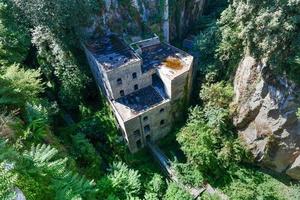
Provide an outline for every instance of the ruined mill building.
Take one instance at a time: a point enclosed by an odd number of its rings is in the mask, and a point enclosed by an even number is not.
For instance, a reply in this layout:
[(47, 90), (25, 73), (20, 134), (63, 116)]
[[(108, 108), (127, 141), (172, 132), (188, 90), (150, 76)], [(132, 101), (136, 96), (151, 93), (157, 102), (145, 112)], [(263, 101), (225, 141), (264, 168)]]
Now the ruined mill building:
[(192, 75), (193, 57), (185, 52), (168, 44), (161, 42), (157, 36), (128, 45), (120, 38), (114, 34), (109, 34), (104, 36), (91, 38), (85, 43), (84, 48), (94, 77), (101, 91), (106, 97), (111, 106), (122, 132), (124, 139), (128, 145), (131, 152), (136, 152), (141, 148), (145, 146), (148, 141), (156, 141), (164, 136), (170, 131), (172, 124), (182, 117), (181, 109), (184, 107), (189, 98), (192, 79)]

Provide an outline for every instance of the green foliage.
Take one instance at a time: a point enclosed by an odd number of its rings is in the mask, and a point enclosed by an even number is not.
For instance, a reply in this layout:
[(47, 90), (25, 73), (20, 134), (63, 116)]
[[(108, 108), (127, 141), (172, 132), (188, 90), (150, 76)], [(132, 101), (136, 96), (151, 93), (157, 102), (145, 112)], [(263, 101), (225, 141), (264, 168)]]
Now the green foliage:
[(15, 8), (14, 12), (18, 12), (18, 8), (19, 10), (18, 17), (26, 21), (29, 27), (47, 27), (50, 31), (61, 39), (72, 39), (66, 42), (75, 42), (76, 36), (78, 33), (80, 27), (90, 24), (90, 17), (96, 12), (97, 4), (96, 0), (81, 0), (77, 1), (67, 0), (55, 0), (50, 2), (46, 0), (30, 0), (26, 1), (18, 0), (10, 0), (13, 4)]
[(128, 198), (126, 199), (136, 196), (139, 192), (141, 188), (141, 184), (139, 178), (140, 178), (140, 174), (136, 171), (128, 168), (124, 163), (118, 162), (119, 163), (114, 163), (111, 168), (111, 173), (108, 177), (111, 182), (113, 187), (120, 196), (121, 197)]
[(194, 199), (189, 195), (191, 194), (188, 193), (183, 189), (179, 187), (178, 187), (177, 183), (172, 182), (170, 183), (169, 183), (166, 193), (163, 199), (166, 200), (190, 200)]
[(225, 185), (224, 189), (231, 199), (241, 200), (264, 199), (271, 199), (278, 200), (289, 199), (285, 193), (288, 193), (288, 187), (283, 184), (270, 176), (258, 171), (255, 169), (246, 168), (241, 166), (239, 168), (235, 168), (231, 173), (231, 181)]
[(139, 194), (141, 189), (140, 175), (137, 171), (130, 169), (129, 169), (127, 165), (121, 162), (115, 162), (111, 167), (109, 175), (103, 178), (97, 183), (97, 187), (99, 190), (98, 198), (103, 199), (133, 199), (137, 198)]
[(190, 185), (196, 187), (200, 187), (202, 186), (205, 179), (203, 173), (200, 171), (198, 169), (195, 165), (188, 163), (173, 163), (173, 165), (175, 168), (176, 174), (179, 179), (183, 184)]
[(37, 146), (32, 146), (30, 151), (25, 151), (23, 155), (28, 161), (32, 161), (35, 167), (42, 169), (40, 170), (59, 171), (64, 170), (66, 163), (67, 159), (61, 159), (53, 160), (54, 156), (56, 156), (58, 152), (57, 150), (46, 145), (42, 145), (38, 144)]
[(200, 52), (201, 65), (199, 66), (201, 72), (206, 73), (213, 70), (217, 69), (216, 63), (217, 61), (215, 58), (215, 53), (218, 43), (219, 43), (218, 28), (215, 23), (217, 22), (211, 22), (211, 24), (209, 24), (207, 28), (200, 32), (197, 36), (196, 43), (194, 47), (194, 48)]
[(1, 141), (0, 146), (1, 146), (0, 155), (1, 160), (6, 159), (8, 163), (13, 163), (13, 167), (10, 170), (13, 176), (18, 176), (18, 178), (13, 184), (14, 186), (18, 186), (28, 199), (44, 198), (47, 199), (73, 199), (84, 198), (93, 199), (96, 191), (94, 187), (94, 183), (81, 176), (70, 171), (67, 167), (67, 158), (58, 158), (58, 152), (57, 150), (46, 145), (33, 145), (30, 150), (26, 150), (20, 153), (15, 151), (14, 149), (8, 146), (6, 142)]
[(230, 75), (224, 65), (220, 61), (217, 56), (216, 52), (218, 48), (221, 41), (221, 33), (217, 19), (221, 13), (227, 6), (228, 2), (225, 0), (221, 0), (217, 1), (210, 1), (206, 2), (205, 8), (203, 12), (203, 16), (201, 16), (198, 23), (200, 28), (199, 33), (196, 38), (196, 42), (194, 45), (194, 49), (199, 52), (199, 58), (200, 62), (198, 68), (202, 74), (206, 74), (212, 72), (218, 72), (218, 76), (222, 79), (229, 79)]
[[(203, 176), (200, 174), (205, 174), (205, 178), (211, 179), (212, 182), (222, 177), (231, 166), (240, 162), (246, 155), (245, 151), (233, 130), (228, 109), (233, 94), (231, 85), (221, 82), (220, 83), (210, 84), (203, 86), (200, 95), (204, 103), (204, 108), (202, 109), (197, 106), (190, 112), (190, 115), (186, 126), (182, 129), (177, 137), (178, 142), (181, 144), (181, 148), (187, 157), (188, 159), (188, 165), (190, 171), (183, 169), (184, 166), (179, 166), (179, 173), (183, 173), (183, 181), (191, 181), (191, 183), (195, 184), (199, 181), (203, 180)], [(190, 172), (199, 170), (201, 173), (195, 177), (191, 177)]]
[(50, 181), (50, 187), (53, 191), (55, 195), (54, 199), (76, 199), (84, 197), (92, 197), (95, 192), (96, 192), (92, 185), (94, 185), (93, 181), (89, 181), (83, 177), (82, 177), (67, 170), (66, 166), (67, 158), (62, 159), (62, 158), (56, 159), (58, 151), (55, 149), (45, 145), (32, 146), (31, 151), (25, 151), (24, 153), (25, 163), (31, 165), (31, 161), (35, 167), (36, 173), (38, 172), (38, 174), (32, 176), (43, 176), (44, 180)]
[(11, 11), (11, 5), (8, 1), (4, 0), (0, 2), (0, 66), (5, 66), (16, 63), (20, 63), (24, 61), (28, 53), (30, 45), (30, 39), (29, 34), (22, 24), (18, 23), (15, 17)]
[(101, 167), (102, 160), (101, 156), (99, 156), (94, 147), (84, 135), (80, 133), (71, 136), (72, 148), (72, 153), (81, 168), (83, 168), (84, 173), (89, 177), (99, 178), (102, 174)]
[[(87, 116), (82, 119), (78, 125), (79, 129), (79, 131), (90, 137), (96, 134), (99, 136), (100, 135), (105, 135), (110, 138), (107, 139), (112, 143), (116, 140), (117, 134), (117, 129), (115, 125), (115, 120), (113, 115), (112, 114), (108, 105), (104, 105), (102, 109), (93, 113), (93, 115), (88, 114), (84, 114)], [(100, 132), (96, 132), (96, 130), (98, 131)]]
[(151, 181), (147, 183), (145, 197), (143, 197), (147, 200), (155, 200), (162, 199), (163, 196), (166, 189), (166, 184), (164, 180), (163, 181), (163, 177), (158, 174), (154, 174)]
[(300, 2), (294, 0), (272, 1), (267, 1), (269, 0), (245, 2), (246, 1), (232, 0), (228, 8), (223, 12), (219, 22), (222, 38), (221, 42), (218, 48), (218, 54), (221, 60), (226, 63), (230, 62), (236, 64), (244, 54), (250, 54), (259, 59), (265, 58), (276, 67), (278, 71), (284, 71), (292, 77), (297, 78), (294, 74), (299, 71), (300, 66), (298, 62), (299, 54), (300, 33), (299, 35), (300, 25), (299, 17), (300, 11)]
[(287, 197), (289, 200), (297, 200), (299, 198), (300, 192), (300, 185), (298, 184), (294, 184), (296, 185), (292, 185), (289, 190)]
[(86, 64), (80, 60), (81, 56), (75, 56), (80, 46), (80, 41), (83, 36), (81, 33), (81, 27), (87, 26), (91, 22), (92, 16), (96, 13), (97, 3), (95, 0), (81, 0), (77, 1), (67, 0), (56, 0), (50, 2), (46, 0), (31, 0), (27, 1), (17, 0), (10, 0), (12, 9), (17, 17), (18, 21), (26, 24), (27, 28), (30, 28), (32, 33), (32, 42), (37, 49), (37, 59), (38, 63), (41, 67), (43, 73), (54, 88), (55, 93), (59, 98), (61, 104), (67, 108), (72, 109), (76, 108), (82, 98), (82, 93), (88, 80), (84, 68), (79, 66)]
[(0, 198), (4, 200), (11, 200), (15, 199), (14, 185), (15, 185), (17, 178), (18, 177), (7, 169), (6, 164), (8, 163), (2, 162), (0, 164)]
[(221, 197), (219, 195), (215, 194), (208, 194), (206, 191), (205, 193), (201, 195), (201, 200), (221, 200)]
[(24, 107), (26, 102), (30, 102), (37, 99), (39, 94), (43, 92), (43, 85), (40, 76), (41, 76), (40, 71), (36, 70), (26, 70), (17, 65), (11, 65), (4, 70), (0, 76), (0, 86), (1, 84), (0, 93), (0, 106), (5, 107), (3, 106), (16, 107), (14, 106)]
[(25, 118), (27, 122), (31, 122), (37, 119), (41, 119), (45, 121), (45, 123), (50, 124), (51, 124), (53, 120), (52, 117), (56, 114), (57, 114), (59, 110), (56, 102), (50, 102), (44, 99), (42, 99), (37, 101), (31, 102), (26, 104), (25, 111)]
[(82, 99), (81, 93), (85, 87), (88, 80), (87, 76), (81, 71), (77, 61), (67, 45), (62, 42), (52, 33), (50, 31), (47, 27), (41, 27), (39, 26), (33, 30), (33, 37), (32, 42), (37, 46), (38, 50), (38, 60), (42, 70), (43, 74), (51, 81), (55, 80), (56, 78), (60, 81), (54, 83), (58, 88), (58, 95), (62, 105), (68, 108), (73, 108), (79, 104)]
[(200, 93), (200, 98), (204, 101), (205, 105), (211, 107), (226, 108), (232, 100), (233, 94), (233, 88), (230, 84), (223, 81), (217, 83), (208, 85), (204, 85)]
[(220, 60), (224, 63), (228, 62), (229, 67), (232, 67), (232, 65), (236, 65), (244, 54), (244, 49), (243, 51), (244, 46), (243, 42), (239, 35), (241, 32), (241, 28), (239, 27), (229, 28), (232, 27), (235, 21), (234, 22), (234, 17), (235, 17), (232, 9), (230, 5), (225, 11), (223, 11), (219, 24), (221, 33), (221, 41), (216, 51), (217, 54)]
[(299, 119), (300, 117), (300, 108), (298, 108), (298, 110), (296, 114)]

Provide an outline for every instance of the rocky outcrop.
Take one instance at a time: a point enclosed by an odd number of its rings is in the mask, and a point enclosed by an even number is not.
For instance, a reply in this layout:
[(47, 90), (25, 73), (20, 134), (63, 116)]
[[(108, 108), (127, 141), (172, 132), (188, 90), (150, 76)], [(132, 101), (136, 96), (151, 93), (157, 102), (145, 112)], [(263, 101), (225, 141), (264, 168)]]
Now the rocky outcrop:
[(273, 76), (267, 65), (262, 62), (257, 62), (253, 57), (246, 57), (240, 64), (237, 70), (234, 82), (235, 97), (234, 104), (236, 109), (236, 113), (234, 118), (234, 122), (240, 135), (245, 141), (252, 153), (257, 163), (261, 165), (272, 169), (278, 172), (283, 172), (296, 179), (300, 179), (300, 121), (296, 115), (297, 110), (300, 106), (300, 89), (294, 84), (282, 77)]
[[(103, 30), (109, 30), (132, 37), (146, 34), (148, 27), (152, 33), (153, 32), (161, 36), (163, 32), (163, 17), (165, 0), (124, 0), (120, 1), (116, 0), (105, 0), (102, 9), (97, 17), (95, 17), (95, 24), (99, 26), (92, 26), (96, 28), (100, 27)], [(196, 24), (202, 14), (206, 0), (177, 0), (169, 2), (169, 17), (170, 39), (179, 38), (185, 34), (191, 28)]]

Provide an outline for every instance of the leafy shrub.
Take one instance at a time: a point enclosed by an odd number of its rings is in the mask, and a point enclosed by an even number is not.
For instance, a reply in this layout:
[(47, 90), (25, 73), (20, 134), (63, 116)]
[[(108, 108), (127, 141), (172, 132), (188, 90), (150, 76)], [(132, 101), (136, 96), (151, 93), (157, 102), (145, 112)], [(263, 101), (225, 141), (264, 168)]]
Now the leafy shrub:
[(15, 199), (15, 196), (14, 187), (17, 180), (17, 176), (8, 169), (6, 169), (5, 164), (6, 164), (5, 162), (1, 162), (0, 165), (0, 198), (3, 199), (7, 200), (11, 200)]
[(166, 184), (164, 180), (163, 181), (163, 177), (158, 174), (154, 174), (151, 180), (147, 183), (146, 188), (145, 199), (147, 200), (162, 199), (163, 196), (166, 189)]
[(299, 49), (300, 37), (299, 33), (300, 27), (299, 19), (300, 9), (300, 2), (292, 0), (274, 1), (263, 0), (258, 2), (258, 1), (245, 2), (237, 0), (233, 0), (227, 9), (223, 12), (219, 23), (222, 39), (217, 51), (219, 58), (225, 63), (231, 63), (231, 65), (237, 65), (241, 57), (246, 54), (250, 54), (259, 60), (264, 59), (273, 64), (273, 68), (280, 72), (284, 72), (298, 82), (298, 77), (295, 77), (295, 72), (299, 72)]
[[(198, 171), (202, 172), (198, 176), (199, 181), (204, 178), (209, 179), (213, 182), (224, 177), (224, 174), (227, 173), (231, 166), (233, 166), (242, 161), (247, 155), (242, 143), (238, 140), (233, 128), (230, 114), (228, 110), (233, 94), (232, 88), (229, 83), (221, 82), (218, 83), (207, 84), (201, 89), (200, 96), (204, 103), (204, 109), (197, 106), (190, 112), (188, 121), (185, 127), (184, 126), (176, 138), (181, 145), (181, 148), (187, 157), (189, 170)], [(196, 180), (190, 177), (189, 172), (181, 169), (181, 172), (186, 173), (186, 178), (194, 184), (197, 184)]]
[(28, 53), (31, 42), (30, 41), (29, 31), (20, 23), (16, 19), (14, 14), (11, 9), (11, 4), (6, 0), (0, 2), (0, 59), (0, 66), (5, 67), (3, 66), (8, 66), (15, 63), (22, 63), (25, 59)]
[(130, 169), (129, 169), (127, 165), (121, 162), (116, 162), (111, 166), (109, 175), (101, 179), (97, 184), (97, 185), (99, 189), (99, 193), (98, 195), (100, 199), (132, 199), (138, 197), (139, 194), (141, 189), (140, 175), (137, 171)]
[(283, 193), (288, 192), (288, 187), (284, 185), (284, 184), (268, 175), (258, 171), (255, 169), (248, 168), (241, 166), (237, 167), (239, 168), (234, 168), (231, 172), (231, 181), (226, 183), (223, 189), (228, 194), (231, 199), (241, 200), (264, 199), (270, 199), (279, 200), (288, 199), (288, 197)]
[(170, 183), (169, 184), (166, 193), (163, 199), (166, 200), (191, 200), (193, 199), (188, 192), (178, 186), (177, 183), (172, 182)]
[(2, 75), (0, 71), (0, 83), (1, 87), (0, 92), (0, 106), (15, 106), (13, 107), (19, 106), (22, 108), (24, 108), (26, 102), (30, 102), (37, 99), (39, 94), (43, 92), (44, 90), (42, 82), (40, 78), (41, 74), (39, 70), (26, 70), (22, 68), (18, 65), (11, 65), (2, 71)]
[(200, 97), (204, 102), (206, 106), (212, 107), (223, 108), (227, 108), (229, 104), (232, 100), (233, 94), (233, 89), (231, 85), (230, 84), (223, 81), (220, 82), (212, 84), (204, 85), (200, 93)]
[(79, 168), (80, 166), (84, 172), (88, 177), (99, 178), (102, 174), (101, 166), (102, 162), (102, 159), (98, 152), (96, 151), (94, 147), (85, 136), (81, 133), (78, 133), (71, 136), (72, 147), (73, 147), (71, 152), (76, 159), (79, 164)]

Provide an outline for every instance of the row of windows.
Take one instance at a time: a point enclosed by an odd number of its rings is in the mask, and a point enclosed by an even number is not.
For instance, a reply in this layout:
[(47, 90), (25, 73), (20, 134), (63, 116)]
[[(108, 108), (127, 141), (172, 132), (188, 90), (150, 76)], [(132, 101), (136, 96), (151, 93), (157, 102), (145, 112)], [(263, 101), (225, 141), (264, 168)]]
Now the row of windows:
[[(120, 96), (124, 96), (125, 94), (124, 90), (120, 90)], [(134, 90), (138, 90), (139, 89), (138, 84), (135, 84), (134, 86)]]
[[(151, 130), (150, 125), (146, 125), (145, 127), (144, 125), (144, 133), (149, 133)], [(138, 129), (139, 130), (135, 130), (133, 133), (135, 137), (141, 136), (140, 135), (140, 130)], [(161, 120), (160, 123), (161, 126), (165, 124), (165, 120)]]
[[(161, 113), (162, 113), (166, 110), (163, 108), (162, 108), (158, 111)], [(148, 116), (146, 116), (142, 118), (144, 119), (142, 120), (147, 121), (148, 120)]]
[[(122, 85), (122, 79), (120, 78), (117, 79), (117, 84), (120, 85)], [(132, 74), (132, 79), (136, 79), (137, 77), (137, 73), (135, 72), (133, 73)]]
[[(143, 121), (147, 121), (148, 120), (148, 116), (144, 116), (143, 119)], [(161, 108), (159, 112), (162, 113), (164, 112), (164, 108)]]

